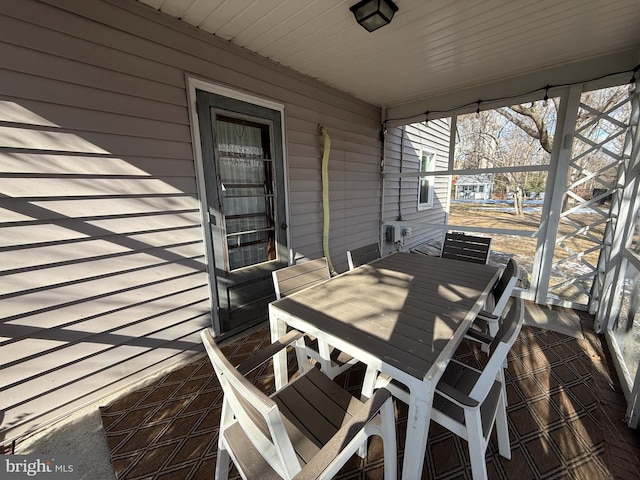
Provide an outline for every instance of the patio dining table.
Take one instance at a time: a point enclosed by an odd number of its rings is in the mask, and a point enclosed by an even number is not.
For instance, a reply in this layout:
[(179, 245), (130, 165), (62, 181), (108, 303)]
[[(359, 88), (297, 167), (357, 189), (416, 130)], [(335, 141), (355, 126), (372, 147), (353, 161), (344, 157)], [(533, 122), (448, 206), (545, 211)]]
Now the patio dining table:
[[(445, 368), (499, 276), (500, 269), (494, 266), (408, 253), (395, 253), (273, 302), (269, 306), (271, 336), (274, 341), (286, 333), (287, 325), (300, 330), (348, 354), (405, 385), (410, 390), (410, 398), (402, 475), (403, 479), (421, 478), (426, 448), (432, 401), (435, 387)], [(288, 381), (285, 353), (273, 357), (277, 389)]]

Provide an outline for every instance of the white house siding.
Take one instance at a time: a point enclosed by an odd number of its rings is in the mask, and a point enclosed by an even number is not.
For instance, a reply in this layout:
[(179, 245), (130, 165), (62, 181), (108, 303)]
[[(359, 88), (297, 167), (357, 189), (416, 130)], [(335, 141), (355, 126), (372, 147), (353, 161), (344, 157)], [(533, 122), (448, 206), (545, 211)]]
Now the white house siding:
[(331, 256), (337, 269), (346, 270), (346, 251), (378, 236), (380, 187), (379, 110), (170, 18), (132, 0), (0, 1), (0, 264), (0, 441), (8, 441), (24, 432), (200, 352), (199, 330), (210, 324), (210, 303), (202, 225), (187, 101), (186, 74), (285, 104), (291, 244), (297, 258), (323, 256), (320, 163), (323, 143), (317, 125), (324, 124), (331, 136)]
[[(442, 231), (428, 226), (420, 226), (421, 223), (442, 224), (446, 223), (447, 201), (450, 189), (449, 175), (437, 176), (435, 182), (433, 208), (418, 211), (418, 177), (411, 177), (384, 179), (384, 208), (383, 221), (388, 222), (403, 221), (411, 224), (411, 235), (403, 238), (401, 248), (406, 251), (429, 240), (441, 238)], [(388, 129), (385, 141), (385, 173), (410, 173), (419, 171), (419, 157), (421, 149), (436, 152), (436, 170), (446, 170), (448, 166), (450, 137), (450, 119), (444, 118), (422, 123), (404, 126)], [(397, 249), (392, 243), (385, 242), (383, 249), (387, 252)]]

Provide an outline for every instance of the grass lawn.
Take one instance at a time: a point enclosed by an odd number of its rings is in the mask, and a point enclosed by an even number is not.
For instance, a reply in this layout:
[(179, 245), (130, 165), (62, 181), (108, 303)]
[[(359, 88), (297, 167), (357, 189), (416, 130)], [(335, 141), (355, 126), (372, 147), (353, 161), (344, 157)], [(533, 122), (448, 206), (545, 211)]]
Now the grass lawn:
[[(593, 211), (582, 210), (562, 218), (556, 240), (562, 239), (555, 247), (553, 273), (550, 279), (550, 285), (556, 285), (582, 274), (588, 273), (596, 267), (606, 223), (604, 217)], [(537, 231), (540, 225), (542, 205), (525, 206), (525, 214), (517, 215), (507, 205), (493, 204), (452, 202), (448, 224), (462, 226), (533, 231)], [(530, 274), (538, 239), (529, 237), (513, 235), (492, 235), (492, 250), (514, 255), (523, 268)], [(553, 293), (567, 300), (580, 302), (586, 301), (586, 297), (576, 285), (570, 284), (558, 291)], [(591, 279), (587, 278), (581, 285), (586, 289), (590, 288)]]

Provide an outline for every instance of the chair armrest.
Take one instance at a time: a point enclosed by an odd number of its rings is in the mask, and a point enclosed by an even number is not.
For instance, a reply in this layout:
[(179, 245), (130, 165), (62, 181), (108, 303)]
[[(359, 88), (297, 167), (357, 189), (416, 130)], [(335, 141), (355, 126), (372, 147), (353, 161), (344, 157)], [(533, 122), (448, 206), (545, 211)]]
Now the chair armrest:
[(473, 328), (469, 328), (465, 334), (465, 338), (479, 342), (488, 345), (494, 340), (490, 335), (480, 331)]
[(448, 400), (452, 402), (461, 407), (469, 407), (474, 408), (479, 406), (479, 402), (449, 385), (445, 383), (440, 382), (436, 387), (436, 393), (442, 396)]
[(254, 355), (244, 361), (235, 368), (244, 376), (262, 364), (267, 361), (281, 350), (287, 347), (305, 335), (296, 330), (291, 330), (291, 331)]
[(500, 317), (489, 312), (481, 309), (480, 313), (479, 311), (476, 318), (479, 318), (486, 321), (493, 322), (497, 322), (500, 318)]
[(391, 398), (391, 393), (387, 390), (382, 388), (375, 391), (369, 400), (365, 402), (352, 418), (341, 427), (331, 439), (294, 478), (294, 480), (302, 480), (315, 479), (319, 478), (329, 465), (339, 454), (355, 437), (361, 431), (365, 424), (371, 420), (378, 412), (382, 407), (385, 402)]

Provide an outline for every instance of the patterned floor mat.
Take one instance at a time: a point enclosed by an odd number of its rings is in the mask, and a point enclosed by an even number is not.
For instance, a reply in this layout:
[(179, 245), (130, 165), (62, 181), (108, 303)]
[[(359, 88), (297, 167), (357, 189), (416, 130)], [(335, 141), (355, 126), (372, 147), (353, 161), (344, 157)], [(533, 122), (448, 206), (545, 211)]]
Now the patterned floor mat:
[[(548, 478), (602, 479), (613, 478), (607, 460), (600, 405), (595, 392), (592, 359), (599, 356), (586, 341), (525, 325), (509, 356), (507, 375), (508, 409), (512, 456), (511, 461), (500, 457), (494, 435), (486, 456), (489, 478), (522, 480)], [(116, 401), (100, 410), (114, 468), (119, 479), (189, 479), (212, 478), (215, 469), (217, 436), (222, 394), (208, 359), (203, 357)], [(467, 443), (432, 422), (430, 429), (423, 478), (438, 479), (471, 479)], [(348, 463), (337, 478), (346, 479), (381, 479), (383, 462), (378, 438), (373, 440), (366, 460), (355, 457)], [(223, 350), (235, 365), (269, 342), (268, 328), (264, 328), (225, 346)], [(357, 365), (336, 380), (357, 396), (364, 376), (364, 366)], [(485, 354), (464, 342), (457, 351), (457, 358), (473, 365), (481, 365)], [(397, 402), (398, 449), (399, 465), (403, 454), (407, 407)], [(269, 392), (273, 387), (272, 367), (268, 365), (253, 373), (252, 380)], [(291, 355), (290, 369), (295, 372), (295, 361)], [(234, 469), (231, 478), (239, 478)]]

